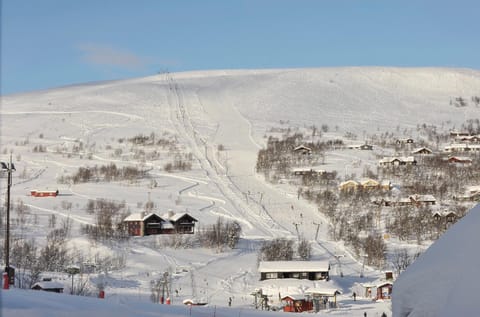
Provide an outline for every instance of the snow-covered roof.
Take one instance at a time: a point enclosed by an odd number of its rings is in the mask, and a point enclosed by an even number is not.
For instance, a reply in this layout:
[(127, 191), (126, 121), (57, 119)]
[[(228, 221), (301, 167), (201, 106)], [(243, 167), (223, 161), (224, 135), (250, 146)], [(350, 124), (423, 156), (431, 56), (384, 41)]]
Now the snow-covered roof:
[(411, 162), (415, 162), (415, 158), (412, 156), (408, 156), (406, 157), (385, 157), (378, 162), (383, 163), (391, 163), (397, 160), (401, 162), (405, 162), (407, 163)]
[(474, 150), (478, 151), (480, 149), (480, 145), (476, 144), (456, 143), (458, 144), (451, 144), (447, 146), (445, 146), (444, 150), (448, 152), (448, 151), (457, 150), (463, 150), (467, 149)]
[(169, 212), (163, 215), (162, 216), (163, 219), (173, 222), (176, 222), (183, 217), (187, 215), (187, 216), (191, 217), (194, 221), (198, 221), (187, 213), (175, 213)]
[(320, 287), (317, 287), (309, 289), (304, 293), (306, 294), (316, 296), (314, 295), (329, 296), (334, 296), (337, 294), (342, 294), (342, 293), (339, 289), (331, 288)]
[(325, 272), (329, 271), (330, 266), (328, 261), (261, 261), (257, 270), (262, 273), (279, 272)]
[(161, 218), (161, 217), (154, 213), (147, 213), (149, 214), (143, 213), (135, 213), (128, 216), (123, 220), (126, 221), (143, 221), (147, 219), (153, 215), (155, 215)]
[(371, 179), (363, 179), (359, 181), (362, 186), (378, 186), (380, 183), (378, 181)]
[(426, 147), (420, 147), (415, 149), (411, 152), (415, 154), (417, 153), (426, 152), (430, 153), (434, 152), (430, 149)]
[(64, 285), (58, 282), (52, 281), (41, 281), (36, 283), (31, 287), (34, 288), (39, 287), (43, 289), (63, 289), (64, 287)]
[(303, 300), (305, 299), (305, 295), (303, 294), (289, 294), (284, 296), (283, 295), (282, 300), (285, 300), (287, 298), (291, 298), (293, 300)]
[(300, 145), (296, 147), (295, 146), (294, 151), (300, 150), (304, 150), (311, 151), (311, 148), (304, 145)]
[(357, 181), (353, 180), (346, 180), (348, 181), (341, 182), (339, 186), (342, 187), (346, 186), (347, 185), (359, 186), (358, 185), (360, 184)]
[(413, 195), (410, 195), (409, 198), (415, 201), (420, 202), (432, 202), (436, 201), (435, 197), (432, 195), (422, 195), (417, 194)]

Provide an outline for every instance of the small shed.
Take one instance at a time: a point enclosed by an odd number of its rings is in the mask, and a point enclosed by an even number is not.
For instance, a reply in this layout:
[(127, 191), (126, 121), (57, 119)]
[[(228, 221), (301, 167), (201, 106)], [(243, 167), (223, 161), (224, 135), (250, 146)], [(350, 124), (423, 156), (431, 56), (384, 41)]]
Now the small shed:
[(361, 151), (362, 150), (373, 150), (373, 146), (369, 144), (364, 144), (359, 147)]
[(382, 300), (387, 299), (391, 299), (393, 284), (390, 282), (383, 282), (385, 283), (378, 284), (376, 287), (377, 295), (376, 293), (376, 298), (377, 300), (382, 299)]
[(281, 298), (281, 300), (283, 304), (283, 308), (284, 312), (296, 312), (298, 313), (312, 311), (313, 309), (313, 304), (310, 298), (307, 299), (304, 295), (300, 294), (296, 294), (292, 295), (288, 295)]
[(49, 280), (45, 280), (40, 282), (35, 283), (32, 287), (33, 290), (39, 290), (58, 293), (63, 293), (64, 287), (64, 285), (58, 282), (53, 281)]
[(425, 147), (422, 147), (418, 148), (412, 151), (412, 154), (423, 155), (428, 155), (433, 153), (434, 152), (430, 149)]
[(311, 148), (304, 145), (300, 145), (296, 147), (292, 150), (296, 153), (304, 155), (310, 155), (312, 153), (312, 149)]
[(448, 158), (448, 162), (453, 164), (462, 165), (469, 165), (472, 163), (472, 159), (469, 157), (453, 156)]
[(31, 196), (36, 197), (55, 197), (58, 195), (59, 191), (58, 190), (52, 191), (54, 190), (36, 190), (36, 189), (30, 191)]

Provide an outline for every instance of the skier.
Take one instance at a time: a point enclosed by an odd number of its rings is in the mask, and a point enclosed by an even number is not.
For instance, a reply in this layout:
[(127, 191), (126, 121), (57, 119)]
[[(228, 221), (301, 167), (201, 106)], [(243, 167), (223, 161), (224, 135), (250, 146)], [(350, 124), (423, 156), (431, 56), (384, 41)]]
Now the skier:
[(353, 296), (355, 302), (356, 300), (356, 292), (353, 292)]

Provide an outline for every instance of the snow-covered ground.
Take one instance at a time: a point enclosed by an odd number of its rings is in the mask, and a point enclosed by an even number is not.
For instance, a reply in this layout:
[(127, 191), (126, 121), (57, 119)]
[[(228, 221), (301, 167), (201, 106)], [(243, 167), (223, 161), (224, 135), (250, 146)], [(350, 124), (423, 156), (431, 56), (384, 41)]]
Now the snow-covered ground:
[[(257, 251), (262, 241), (276, 237), (293, 238), (298, 236), (291, 217), (305, 219), (298, 226), (305, 237), (313, 243), (313, 259), (332, 261), (332, 286), (342, 291), (338, 298), (340, 309), (327, 313), (333, 315), (361, 315), (365, 310), (371, 317), (390, 310), (389, 304), (360, 299), (354, 302), (351, 298), (353, 283), (378, 280), (383, 272), (362, 265), (343, 245), (330, 240), (328, 222), (314, 205), (297, 198), (296, 190), (288, 186), (267, 184), (254, 170), (258, 150), (266, 144), (265, 132), (272, 127), (287, 126), (302, 127), (328, 125), (331, 137), (341, 136), (348, 132), (359, 135), (358, 143), (363, 143), (362, 135), (396, 131), (401, 138), (421, 124), (460, 126), (466, 119), (479, 117), (476, 107), (455, 108), (450, 101), (459, 96), (469, 98), (479, 93), (480, 72), (466, 69), (328, 68), (324, 69), (190, 72), (158, 75), (145, 78), (74, 86), (1, 97), (1, 161), (7, 161), (11, 152), (16, 166), (12, 190), (13, 201), (22, 200), (30, 209), (27, 227), (16, 232), (43, 242), (50, 215), (74, 221), (70, 248), (81, 250), (92, 260), (97, 253), (105, 254), (122, 252), (127, 259), (125, 269), (108, 272), (105, 302), (118, 306), (114, 310), (120, 312), (124, 306), (136, 307), (149, 302), (151, 280), (158, 278), (167, 270), (174, 271), (173, 289), (178, 290), (178, 298), (173, 298), (173, 307), (188, 298), (197, 297), (208, 301), (210, 306), (225, 307), (230, 296), (237, 315), (253, 316), (251, 292), (262, 286), (257, 270)], [(205, 249), (175, 249), (162, 247), (157, 237), (135, 238), (123, 246), (92, 245), (80, 233), (80, 226), (94, 222), (93, 216), (84, 211), (88, 200), (100, 198), (125, 202), (133, 213), (150, 198), (160, 215), (168, 211), (187, 212), (199, 220), (199, 227), (214, 223), (219, 216), (240, 222), (242, 229), (242, 238), (237, 249), (221, 253)], [(167, 173), (163, 168), (175, 155), (164, 149), (156, 160), (139, 160), (127, 144), (118, 140), (151, 133), (178, 141), (179, 152), (193, 154), (194, 164), (191, 171)], [(80, 167), (110, 164), (148, 169), (152, 179), (134, 183), (124, 182), (69, 184), (59, 184), (56, 180), (74, 173)], [(327, 154), (326, 163), (330, 169), (347, 173), (356, 168), (359, 157), (354, 150)], [(37, 302), (26, 292), (2, 293), (6, 316), (18, 316), (14, 310), (18, 302), (26, 302), (25, 307), (33, 309)], [(37, 198), (29, 196), (31, 189), (58, 189), (61, 195), (55, 198)], [(299, 282), (283, 288), (273, 285), (272, 289), (297, 293), (314, 286)], [(343, 278), (339, 273), (334, 256), (342, 253)], [(170, 309), (181, 315), (186, 311), (184, 306)], [(35, 145), (45, 146), (46, 151), (32, 151)], [(359, 160), (375, 162), (370, 154)], [(316, 240), (317, 223), (322, 224)], [(96, 299), (80, 299), (94, 303)], [(2, 180), (2, 199), (5, 188)], [(218, 151), (219, 144), (226, 150)], [(62, 208), (71, 203), (71, 209)], [(364, 278), (358, 277), (364, 269)]]

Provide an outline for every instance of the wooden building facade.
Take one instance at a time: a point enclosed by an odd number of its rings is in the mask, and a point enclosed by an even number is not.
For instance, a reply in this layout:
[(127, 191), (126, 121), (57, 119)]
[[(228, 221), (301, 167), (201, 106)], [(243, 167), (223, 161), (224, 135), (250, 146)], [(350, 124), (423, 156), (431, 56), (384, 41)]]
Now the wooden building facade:
[(326, 261), (261, 261), (258, 270), (260, 274), (260, 280), (275, 279), (285, 279), (290, 278), (297, 279), (320, 280), (329, 280), (329, 276), (330, 264)]

